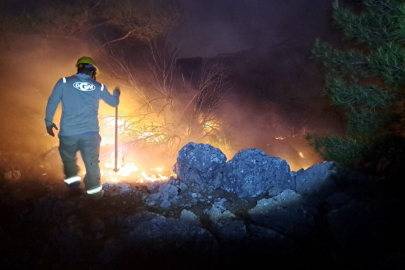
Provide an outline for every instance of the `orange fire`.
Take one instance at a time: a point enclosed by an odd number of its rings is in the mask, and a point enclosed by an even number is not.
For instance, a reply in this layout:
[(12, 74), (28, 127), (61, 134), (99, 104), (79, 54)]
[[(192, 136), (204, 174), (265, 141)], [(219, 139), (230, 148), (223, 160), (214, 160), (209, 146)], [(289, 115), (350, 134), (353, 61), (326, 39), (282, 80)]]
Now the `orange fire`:
[[(106, 181), (117, 182), (125, 180), (129, 180), (133, 182), (141, 182), (148, 181), (152, 182), (157, 181), (166, 181), (170, 177), (163, 175), (164, 171), (162, 167), (150, 168), (148, 174), (145, 170), (141, 171), (139, 167), (133, 162), (125, 162), (123, 157), (124, 147), (118, 147), (117, 170), (115, 173), (115, 151), (111, 154), (108, 153), (107, 158), (101, 158), (101, 168), (100, 172), (102, 176)], [(103, 152), (103, 147), (113, 146), (115, 143), (115, 117), (106, 117), (102, 119), (103, 123), (100, 128), (100, 132), (102, 139), (101, 147), (101, 152)], [(121, 136), (125, 134), (129, 124), (124, 118), (118, 118), (118, 132)], [(156, 138), (152, 132), (147, 132), (140, 135), (143, 138)]]

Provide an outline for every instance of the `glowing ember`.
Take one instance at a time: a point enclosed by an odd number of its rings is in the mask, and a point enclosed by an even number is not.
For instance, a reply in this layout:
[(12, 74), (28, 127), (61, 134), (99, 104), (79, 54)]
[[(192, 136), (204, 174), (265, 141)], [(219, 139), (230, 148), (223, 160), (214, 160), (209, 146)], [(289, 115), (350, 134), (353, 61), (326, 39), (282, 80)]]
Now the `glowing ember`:
[(142, 175), (145, 179), (146, 180), (154, 182), (155, 181), (167, 180), (168, 178), (169, 177), (165, 177), (160, 174), (157, 175), (160, 177), (157, 177), (153, 174), (150, 175), (152, 176), (148, 176), (145, 172), (142, 172)]
[(274, 138), (277, 140), (283, 140), (286, 138), (284, 137), (279, 136)]
[(117, 167), (118, 171), (116, 172), (114, 171), (115, 167), (115, 155), (114, 153), (110, 155), (107, 161), (101, 163), (101, 167), (104, 168), (100, 172), (104, 179), (113, 182), (118, 182), (124, 180), (129, 180), (133, 182), (140, 182), (149, 181), (153, 182), (158, 181), (166, 181), (170, 177), (162, 175), (164, 171), (163, 167), (149, 168), (150, 173), (147, 173), (144, 171), (141, 172), (138, 166), (133, 162), (129, 162), (123, 163), (122, 156), (116, 160), (118, 161)]

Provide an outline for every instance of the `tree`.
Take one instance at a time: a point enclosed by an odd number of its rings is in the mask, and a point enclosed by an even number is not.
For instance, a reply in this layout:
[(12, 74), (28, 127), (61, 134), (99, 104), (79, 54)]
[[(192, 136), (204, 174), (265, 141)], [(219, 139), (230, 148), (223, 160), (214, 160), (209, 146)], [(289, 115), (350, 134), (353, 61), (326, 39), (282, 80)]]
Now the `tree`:
[(51, 37), (59, 37), (81, 40), (86, 40), (98, 31), (103, 33), (105, 29), (115, 30), (116, 36), (108, 38), (104, 36), (105, 40), (99, 40), (100, 44), (98, 50), (112, 43), (131, 37), (144, 41), (149, 41), (163, 34), (176, 25), (181, 15), (180, 9), (173, 1), (161, 0), (86, 0), (82, 1), (54, 0), (49, 0), (35, 1), (35, 4), (28, 1), (20, 1), (4, 0), (0, 5), (0, 33), (7, 34), (33, 35)]
[(325, 94), (330, 98), (332, 105), (338, 107), (345, 113), (347, 131), (345, 136), (316, 134), (317, 133), (307, 134), (307, 139), (324, 160), (331, 160), (348, 165), (353, 165), (355, 161), (371, 159), (376, 145), (390, 136), (405, 136), (404, 117), (405, 57), (405, 3), (401, 0), (363, 0), (360, 11), (356, 12), (340, 7), (338, 0), (333, 3), (333, 18), (336, 25), (343, 33), (345, 39), (349, 41), (349, 49), (340, 50), (317, 40), (312, 52), (316, 58), (322, 61), (327, 71), (325, 89)]

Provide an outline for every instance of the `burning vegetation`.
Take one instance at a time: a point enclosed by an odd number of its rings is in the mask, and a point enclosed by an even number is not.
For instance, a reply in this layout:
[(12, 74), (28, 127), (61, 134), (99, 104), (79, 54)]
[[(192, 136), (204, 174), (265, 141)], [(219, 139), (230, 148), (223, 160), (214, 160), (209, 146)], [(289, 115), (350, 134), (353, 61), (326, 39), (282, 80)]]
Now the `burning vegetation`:
[[(211, 144), (226, 152), (230, 150), (230, 144), (217, 116), (217, 110), (227, 91), (227, 68), (224, 63), (204, 61), (200, 72), (193, 78), (186, 78), (175, 69), (178, 58), (178, 51), (169, 49), (168, 44), (159, 44), (155, 42), (149, 42), (149, 56), (144, 59), (144, 69), (140, 69), (114, 54), (107, 55), (108, 65), (114, 80), (126, 87), (125, 93), (126, 97), (119, 109), (120, 113), (117, 124), (119, 143), (118, 153), (120, 162), (117, 174), (111, 173), (112, 165), (111, 159), (115, 158), (111, 148), (114, 142), (113, 134), (115, 122), (113, 117), (105, 116), (100, 119), (101, 133), (103, 138), (102, 149), (104, 160), (102, 164), (104, 175), (113, 182), (123, 178), (141, 181), (158, 181), (165, 180), (170, 176), (177, 152), (183, 146), (191, 141)], [(138, 163), (144, 163), (142, 168), (150, 168), (146, 170), (138, 167)]]

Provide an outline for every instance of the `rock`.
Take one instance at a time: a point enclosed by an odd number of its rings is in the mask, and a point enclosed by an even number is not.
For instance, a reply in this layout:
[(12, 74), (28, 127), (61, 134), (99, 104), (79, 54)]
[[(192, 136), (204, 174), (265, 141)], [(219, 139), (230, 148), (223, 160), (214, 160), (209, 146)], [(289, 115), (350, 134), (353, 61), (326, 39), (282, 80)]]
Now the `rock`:
[(178, 201), (180, 197), (178, 196), (182, 190), (181, 187), (185, 190), (188, 188), (180, 181), (173, 178), (171, 178), (168, 182), (164, 183), (161, 183), (159, 187), (159, 191), (148, 196), (144, 196), (143, 199), (147, 205), (152, 206), (156, 204), (160, 203), (161, 207), (166, 208), (170, 207), (173, 204), (177, 204)]
[(170, 207), (171, 205), (171, 204), (168, 200), (164, 200), (161, 204), (160, 207), (166, 209)]
[(118, 189), (126, 189), (130, 188), (129, 184), (121, 183), (117, 183), (116, 186)]
[(148, 189), (151, 193), (155, 193), (158, 192), (161, 184), (161, 182), (156, 182), (158, 181), (154, 182), (148, 187)]
[(324, 162), (322, 163), (313, 165), (307, 169), (298, 171), (296, 177), (296, 192), (300, 194), (311, 195), (318, 195), (324, 198), (328, 196), (338, 188), (332, 179), (331, 180), (331, 175), (336, 173), (332, 168), (334, 162)]
[(257, 256), (270, 256), (275, 257), (281, 255), (287, 255), (291, 256), (296, 255), (300, 252), (300, 248), (298, 244), (294, 241), (287, 237), (271, 229), (258, 226), (250, 224), (248, 228), (248, 234), (245, 241), (245, 247), (247, 252), (251, 254), (255, 254)]
[(161, 200), (166, 200), (171, 199), (179, 194), (179, 188), (174, 185), (170, 182), (161, 185), (159, 189), (160, 197)]
[[(156, 262), (156, 257), (161, 262), (165, 262), (165, 266), (178, 267), (183, 266), (198, 265), (205, 262), (214, 260), (217, 256), (218, 247), (218, 243), (210, 232), (200, 227), (194, 226), (187, 222), (159, 216), (142, 223), (130, 232), (127, 238), (127, 246), (133, 254), (136, 254), (138, 258), (146, 260), (150, 263)], [(171, 262), (175, 262), (175, 265), (170, 265)]]
[(286, 189), (294, 189), (295, 185), (289, 165), (286, 161), (276, 157), (268, 156), (261, 150), (252, 148), (253, 149), (245, 149), (236, 154), (228, 163), (226, 167), (226, 172), (225, 179), (220, 187), (227, 191), (236, 194), (241, 198), (246, 197), (255, 197), (260, 195), (277, 187), (280, 191)]
[(21, 171), (17, 170), (13, 170), (12, 173), (12, 177), (14, 180), (18, 180), (20, 179), (22, 174), (21, 175)]
[(124, 189), (120, 189), (120, 195), (130, 194), (132, 191), (130, 188), (122, 188)]
[(222, 199), (221, 199), (212, 205), (211, 209), (203, 212), (208, 215), (211, 221), (218, 220), (227, 220), (235, 218), (235, 215), (225, 208), (224, 204), (227, 200), (224, 198)]
[(8, 171), (4, 173), (4, 179), (9, 180), (18, 180), (20, 179), (22, 175), (20, 170), (16, 170), (15, 169)]
[(115, 188), (114, 187), (114, 184), (112, 183), (104, 183), (103, 185), (102, 183), (102, 188), (106, 190), (111, 189)]
[(243, 220), (216, 220), (212, 222), (212, 230), (215, 235), (220, 239), (221, 244), (228, 246), (237, 245), (241, 245), (243, 240), (246, 235), (246, 227)]
[(201, 224), (198, 217), (192, 212), (185, 209), (181, 211), (180, 220), (186, 222), (187, 222), (195, 226), (201, 226)]
[(117, 183), (116, 186), (119, 191), (120, 195), (128, 194), (132, 192), (132, 191), (129, 185), (124, 183)]
[(148, 206), (154, 206), (156, 203), (156, 201), (152, 200), (147, 200), (146, 202)]
[(202, 191), (209, 192), (219, 187), (222, 181), (227, 159), (225, 155), (222, 151), (208, 144), (198, 144), (190, 142), (180, 150), (177, 157), (177, 161), (173, 169), (179, 179), (181, 179), (186, 185), (195, 184), (199, 186)]
[(248, 211), (251, 220), (262, 226), (273, 229), (284, 234), (300, 238), (304, 238), (309, 236), (312, 228), (314, 225), (314, 219), (309, 210), (303, 204), (303, 200), (301, 200), (302, 195), (300, 195), (291, 190), (286, 190), (271, 199), (263, 199), (257, 202), (256, 206)]
[(154, 218), (159, 217), (159, 215), (155, 213), (149, 212), (141, 212), (134, 215), (130, 216), (129, 216), (121, 220), (119, 220), (118, 225), (122, 227), (130, 228), (134, 228), (146, 221), (149, 221), (153, 219)]

